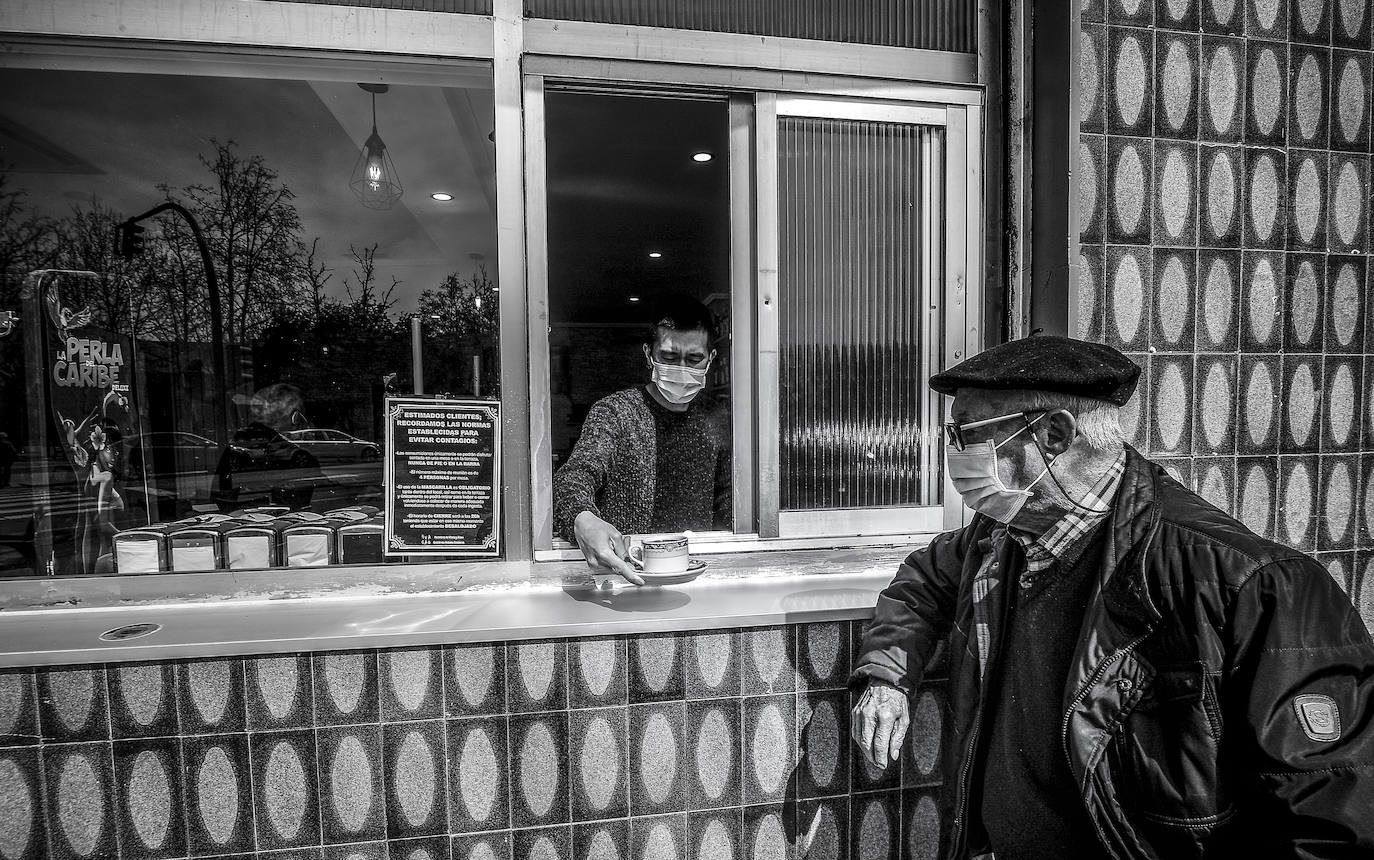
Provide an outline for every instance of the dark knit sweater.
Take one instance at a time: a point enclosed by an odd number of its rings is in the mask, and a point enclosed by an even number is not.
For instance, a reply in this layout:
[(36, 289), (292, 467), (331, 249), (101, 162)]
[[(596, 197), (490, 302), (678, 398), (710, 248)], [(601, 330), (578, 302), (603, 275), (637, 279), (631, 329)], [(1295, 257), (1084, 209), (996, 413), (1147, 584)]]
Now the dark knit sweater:
[(582, 511), (590, 511), (625, 534), (729, 529), (731, 509), (729, 423), (726, 410), (700, 396), (682, 413), (663, 408), (642, 386), (615, 392), (594, 404), (583, 425), (581, 435), (567, 461), (553, 475), (554, 534), (574, 542), (574, 520)]

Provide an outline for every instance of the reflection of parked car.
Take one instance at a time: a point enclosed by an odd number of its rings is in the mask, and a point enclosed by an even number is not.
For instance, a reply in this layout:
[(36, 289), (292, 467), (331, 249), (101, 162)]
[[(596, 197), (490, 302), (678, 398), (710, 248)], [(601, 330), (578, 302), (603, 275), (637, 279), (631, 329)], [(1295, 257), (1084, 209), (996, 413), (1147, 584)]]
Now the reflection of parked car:
[(317, 466), (318, 462), (314, 455), (295, 443), (284, 434), (264, 424), (254, 423), (234, 432), (229, 449), (230, 458), (229, 467), (234, 470), (257, 469), (275, 469), (284, 467), (303, 468)]
[(154, 474), (206, 473), (212, 471), (219, 455), (218, 445), (212, 440), (193, 433), (176, 431), (161, 431), (141, 434), (128, 437), (124, 440), (128, 453), (125, 461), (131, 476), (138, 477), (144, 474), (145, 463), (150, 466), (149, 471)]
[(374, 443), (359, 439), (341, 431), (332, 429), (308, 429), (285, 432), (283, 436), (296, 445), (312, 454), (320, 463), (329, 462), (369, 461), (378, 459), (380, 455), (379, 447)]

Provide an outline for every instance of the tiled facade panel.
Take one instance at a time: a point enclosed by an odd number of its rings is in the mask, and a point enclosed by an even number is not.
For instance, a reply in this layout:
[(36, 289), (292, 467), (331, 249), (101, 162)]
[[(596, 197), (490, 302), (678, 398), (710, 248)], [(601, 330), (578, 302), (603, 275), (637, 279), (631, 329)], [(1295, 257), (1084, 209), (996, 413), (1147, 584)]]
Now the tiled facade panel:
[(1371, 158), (1374, 148), (1374, 11), (1368, 0), (1081, 0), (1079, 334), (1120, 347), (1145, 369), (1138, 395), (1125, 411), (1125, 428), (1132, 443), (1165, 465), (1203, 496), (1265, 535), (1317, 555), (1374, 628), (1374, 340), (1366, 335), (1374, 321)]
[[(936, 800), (945, 699), (939, 672), (914, 699), (911, 738), (903, 760), (883, 774), (861, 765), (848, 738), (851, 698), (844, 686), (860, 623), (840, 622), (740, 630), (24, 670), (0, 672), (0, 856), (6, 860), (254, 857), (423, 860), (788, 858), (933, 858), (942, 826)], [(1349, 482), (1362, 467), (1358, 457), (1348, 457)]]

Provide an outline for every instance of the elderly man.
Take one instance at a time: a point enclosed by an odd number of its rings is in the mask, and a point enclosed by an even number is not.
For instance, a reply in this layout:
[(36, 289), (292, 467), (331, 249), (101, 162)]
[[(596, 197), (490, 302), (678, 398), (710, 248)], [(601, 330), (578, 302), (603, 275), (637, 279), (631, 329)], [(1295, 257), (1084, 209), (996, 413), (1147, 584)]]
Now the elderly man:
[(1350, 602), (1323, 568), (1305, 555), (1261, 538), (1181, 485), (1122, 442), (1117, 413), (1133, 392), (1140, 369), (1111, 347), (1053, 336), (1037, 336), (995, 347), (931, 378), (932, 389), (955, 397), (946, 441), (949, 477), (975, 515), (969, 524), (910, 554), (880, 598), (858, 654), (852, 683), (861, 690), (851, 730), (866, 759), (879, 768), (897, 760), (908, 728), (908, 701), (939, 641), (948, 634), (950, 675), (945, 778), (948, 830), (943, 857), (962, 858), (993, 852), (999, 860), (1027, 858), (1374, 857), (1374, 644)]

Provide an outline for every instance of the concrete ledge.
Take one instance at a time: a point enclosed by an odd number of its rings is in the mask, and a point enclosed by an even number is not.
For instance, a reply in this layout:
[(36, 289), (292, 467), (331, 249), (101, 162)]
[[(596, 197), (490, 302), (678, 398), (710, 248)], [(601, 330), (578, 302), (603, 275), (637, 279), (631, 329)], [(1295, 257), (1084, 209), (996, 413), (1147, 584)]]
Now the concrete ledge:
[[(212, 594), (209, 581), (202, 600), (186, 595), (175, 601), (155, 598), (159, 579), (199, 583), (198, 576), (105, 578), (114, 582), (85, 583), (96, 597), (76, 603), (9, 600), (0, 616), (0, 668), (425, 645), (695, 630), (866, 618), (907, 550), (891, 548), (765, 552), (709, 557), (709, 569), (695, 582), (676, 586), (636, 588), (614, 577), (592, 576), (582, 563), (504, 563), (310, 571), (337, 586), (341, 572), (347, 572), (355, 584), (322, 592), (303, 571), (259, 572), (256, 577), (292, 577), (280, 588), (237, 597), (231, 590)], [(120, 641), (104, 641), (100, 635), (117, 628), (142, 624), (160, 625), (154, 633)], [(242, 580), (247, 574), (223, 574)]]

